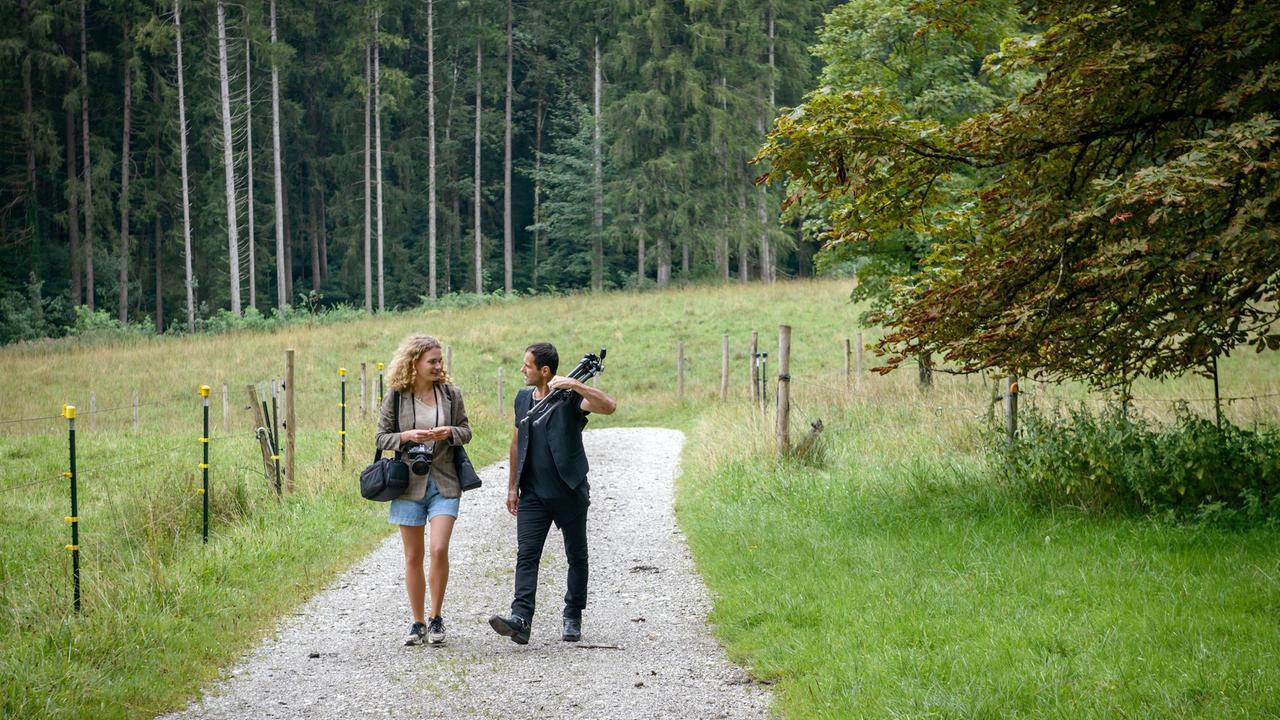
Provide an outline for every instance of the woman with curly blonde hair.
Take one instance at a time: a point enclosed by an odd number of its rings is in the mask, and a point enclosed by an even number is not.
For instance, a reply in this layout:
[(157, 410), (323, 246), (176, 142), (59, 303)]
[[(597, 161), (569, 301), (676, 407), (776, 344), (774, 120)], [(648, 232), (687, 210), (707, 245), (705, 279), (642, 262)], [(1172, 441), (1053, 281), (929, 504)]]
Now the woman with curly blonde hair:
[[(454, 447), (468, 443), (472, 436), (461, 392), (443, 368), (441, 343), (433, 336), (417, 334), (404, 338), (387, 370), (391, 392), (385, 396), (376, 430), (377, 447), (414, 456), (430, 451), (430, 463), (410, 463), (410, 483), (404, 494), (390, 503), (389, 522), (399, 525), (405, 556), (405, 584), (413, 620), (405, 644), (442, 643), (445, 637), (442, 608), (449, 573), (448, 546), (460, 506), (461, 489), (454, 462)], [(424, 528), (429, 525), (429, 571), (424, 575)], [(431, 599), (430, 615), (424, 615), (425, 594), (429, 586)]]

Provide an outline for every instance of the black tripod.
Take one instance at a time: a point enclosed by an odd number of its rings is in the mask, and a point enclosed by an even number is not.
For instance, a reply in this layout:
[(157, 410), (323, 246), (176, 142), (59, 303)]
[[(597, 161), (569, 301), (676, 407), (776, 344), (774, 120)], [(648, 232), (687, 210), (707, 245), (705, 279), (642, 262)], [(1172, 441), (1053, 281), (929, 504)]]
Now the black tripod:
[[(531, 422), (535, 425), (540, 424), (550, 412), (554, 408), (569, 397), (570, 391), (563, 389), (555, 389), (532, 406), (521, 423)], [(566, 377), (584, 382), (602, 373), (604, 369), (603, 362), (608, 349), (602, 347), (598, 356), (590, 353), (586, 354), (575, 368)]]

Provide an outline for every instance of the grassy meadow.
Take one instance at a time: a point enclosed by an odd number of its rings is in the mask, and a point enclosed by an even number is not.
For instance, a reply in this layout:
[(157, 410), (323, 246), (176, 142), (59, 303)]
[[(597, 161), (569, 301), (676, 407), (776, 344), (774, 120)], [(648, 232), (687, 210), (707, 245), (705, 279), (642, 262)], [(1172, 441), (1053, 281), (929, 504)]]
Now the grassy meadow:
[[(620, 402), (619, 412), (592, 425), (673, 426), (691, 434), (677, 500), (678, 517), (717, 601), (713, 619), (730, 652), (757, 676), (777, 683), (777, 712), (787, 717), (1256, 717), (1279, 715), (1280, 532), (1272, 528), (1230, 530), (1121, 517), (1085, 517), (1027, 510), (990, 480), (985, 452), (992, 382), (942, 375), (926, 394), (907, 372), (846, 385), (841, 373), (843, 339), (859, 332), (846, 281), (817, 281), (522, 299), (473, 308), (423, 310), (282, 330), (121, 342), (60, 340), (0, 350), (0, 717), (144, 717), (181, 706), (286, 613), (388, 534), (384, 507), (360, 500), (354, 478), (371, 453), (371, 424), (358, 410), (359, 363), (387, 362), (404, 334), (429, 331), (453, 348), (453, 374), (464, 390), (476, 437), (470, 451), (478, 465), (499, 459), (509, 437), (510, 410), (499, 412), (496, 379), (503, 367), (509, 407), (524, 345), (544, 338), (559, 346), (565, 371), (586, 351), (610, 348), (602, 383)], [(244, 386), (282, 375), (283, 349), (295, 348), (299, 469), (293, 493), (278, 501), (267, 489)], [(749, 404), (748, 343), (754, 329), (776, 375), (777, 325), (791, 323), (796, 435), (820, 417), (827, 426), (815, 454), (804, 462), (773, 460), (771, 418)], [(71, 613), (68, 511), (65, 420), (9, 421), (55, 415), (64, 402), (77, 405), (84, 613)], [(1222, 363), (1224, 396), (1265, 396), (1280, 392), (1280, 360), (1245, 352)], [(209, 545), (199, 542), (200, 384), (213, 386)], [(1171, 412), (1172, 399), (1212, 396), (1208, 380), (1188, 378), (1139, 388), (1136, 410), (1158, 416)], [(1229, 403), (1228, 416), (1241, 423), (1276, 422), (1280, 397)], [(351, 420), (347, 465), (338, 464), (338, 373), (346, 366)], [(1089, 399), (1080, 388), (1027, 384), (1026, 402)], [(721, 335), (731, 336), (730, 402), (719, 403)], [(675, 398), (676, 342), (685, 343), (685, 398)], [(221, 384), (231, 387), (231, 415), (222, 418)], [(136, 389), (143, 405), (135, 432), (130, 404)], [(100, 411), (91, 430), (88, 396), (93, 391)]]

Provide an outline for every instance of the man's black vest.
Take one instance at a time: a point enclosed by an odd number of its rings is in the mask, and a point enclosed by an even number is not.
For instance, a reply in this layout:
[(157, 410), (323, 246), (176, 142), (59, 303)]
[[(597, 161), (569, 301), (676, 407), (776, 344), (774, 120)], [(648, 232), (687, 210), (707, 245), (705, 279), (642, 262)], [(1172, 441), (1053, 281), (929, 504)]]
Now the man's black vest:
[[(561, 478), (570, 488), (576, 489), (586, 481), (589, 466), (582, 440), (582, 431), (587, 423), (586, 414), (577, 410), (583, 399), (578, 393), (572, 393), (571, 398), (561, 403), (547, 414), (542, 416), (541, 425), (545, 429), (551, 455)], [(518, 444), (516, 478), (521, 478), (529, 443), (529, 424), (521, 422), (532, 405), (533, 388), (524, 388), (517, 395), (514, 402), (518, 431)], [(577, 407), (569, 406), (577, 403)]]

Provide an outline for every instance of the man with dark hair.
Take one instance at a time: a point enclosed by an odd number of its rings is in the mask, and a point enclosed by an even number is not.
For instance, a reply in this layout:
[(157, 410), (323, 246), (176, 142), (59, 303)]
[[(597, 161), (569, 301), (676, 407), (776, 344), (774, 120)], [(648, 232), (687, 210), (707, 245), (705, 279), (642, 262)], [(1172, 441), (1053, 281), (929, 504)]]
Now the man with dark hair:
[[(556, 375), (559, 354), (551, 343), (536, 343), (527, 347), (521, 370), (527, 386), (515, 398), (515, 425), (509, 453), (509, 484), (506, 507), (516, 517), (518, 550), (515, 577), (515, 593), (510, 617), (492, 616), (489, 621), (494, 630), (520, 644), (528, 643), (534, 609), (540, 558), (551, 525), (554, 521), (563, 535), (568, 565), (562, 637), (567, 642), (581, 639), (581, 614), (586, 604), (588, 569), (586, 522), (589, 502), (588, 464), (581, 436), (589, 413), (613, 414), (617, 403), (604, 392), (576, 380)], [(540, 418), (539, 423), (522, 422), (534, 404), (556, 389), (569, 390), (569, 397)]]

